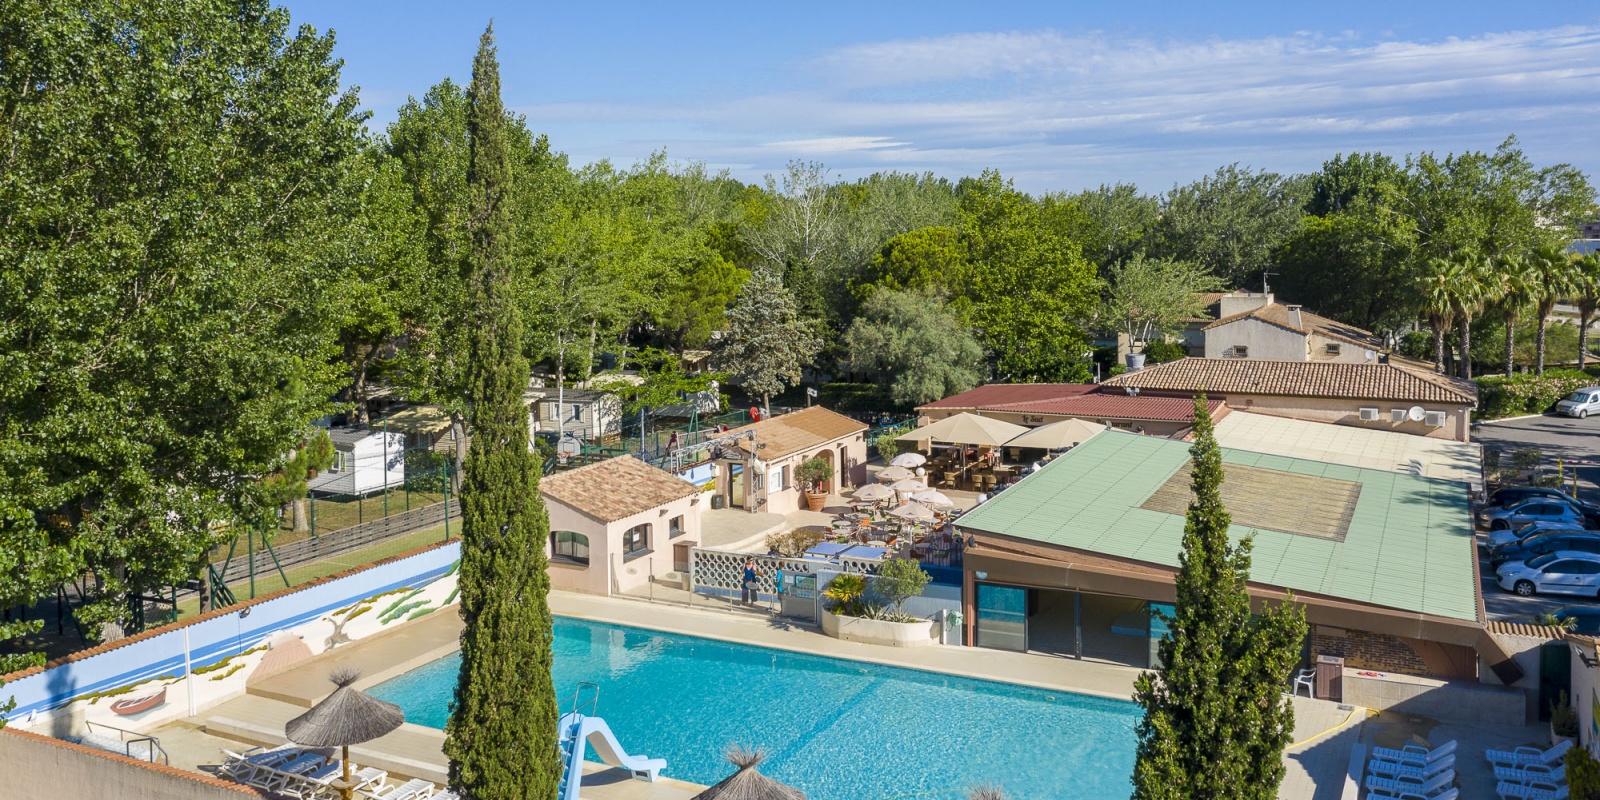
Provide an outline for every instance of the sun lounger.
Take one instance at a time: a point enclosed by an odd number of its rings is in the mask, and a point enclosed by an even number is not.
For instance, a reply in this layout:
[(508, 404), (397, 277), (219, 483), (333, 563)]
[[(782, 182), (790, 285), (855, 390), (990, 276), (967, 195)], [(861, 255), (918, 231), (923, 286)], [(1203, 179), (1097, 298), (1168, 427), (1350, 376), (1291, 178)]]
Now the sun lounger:
[(1397, 794), (1390, 794), (1378, 792), (1369, 792), (1367, 796), (1368, 800), (1458, 800), (1460, 794), (1457, 788), (1451, 787), (1438, 794), (1430, 796), (1411, 792), (1404, 792)]
[(1563, 762), (1553, 767), (1541, 765), (1530, 765), (1522, 767), (1499, 765), (1494, 766), (1494, 775), (1497, 781), (1527, 784), (1542, 783), (1554, 785), (1565, 782), (1565, 766)]
[(237, 782), (249, 784), (257, 772), (263, 769), (274, 768), (288, 762), (296, 757), (305, 754), (303, 749), (290, 743), (269, 749), (254, 748), (240, 753), (222, 750), (226, 760), (219, 773)]
[(1511, 782), (1498, 782), (1496, 789), (1497, 794), (1504, 800), (1566, 800), (1569, 796), (1569, 787), (1564, 784), (1559, 785), (1546, 783), (1526, 784)]
[(1367, 763), (1367, 769), (1369, 773), (1386, 777), (1411, 777), (1425, 780), (1445, 770), (1453, 768), (1456, 759), (1452, 753), (1430, 762), (1402, 762), (1379, 760), (1372, 760)]
[(1527, 745), (1519, 746), (1510, 751), (1486, 750), (1485, 757), (1492, 765), (1518, 766), (1539, 765), (1550, 766), (1561, 760), (1572, 745), (1571, 741), (1564, 741), (1548, 749)]
[(369, 795), (377, 800), (417, 800), (421, 798), (431, 798), (436, 788), (432, 782), (421, 779), (412, 779), (404, 784), (389, 787)]
[(1431, 798), (1453, 784), (1455, 777), (1455, 771), (1450, 769), (1426, 779), (1407, 777), (1388, 778), (1377, 775), (1368, 775), (1364, 785), (1370, 790), (1391, 794), (1414, 793)]
[(1401, 763), (1415, 763), (1422, 764), (1436, 761), (1455, 752), (1457, 748), (1457, 740), (1451, 740), (1439, 746), (1431, 749), (1417, 745), (1408, 745), (1400, 749), (1377, 747), (1372, 748), (1372, 760)]

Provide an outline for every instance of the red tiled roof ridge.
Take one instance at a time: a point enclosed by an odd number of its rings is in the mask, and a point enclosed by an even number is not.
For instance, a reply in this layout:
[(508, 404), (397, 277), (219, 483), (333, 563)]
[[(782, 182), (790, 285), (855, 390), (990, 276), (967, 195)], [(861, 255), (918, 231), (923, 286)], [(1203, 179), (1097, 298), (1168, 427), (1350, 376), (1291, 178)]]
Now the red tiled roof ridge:
[[(682, 478), (650, 465), (630, 455), (622, 455), (570, 470), (556, 473), (541, 482), (541, 493), (592, 518), (608, 523), (650, 510), (666, 503), (700, 494), (700, 488)], [(616, 486), (594, 486), (625, 481), (631, 484), (629, 492), (619, 493)]]
[(458, 535), (449, 539), (371, 562), (254, 598), (212, 610), (187, 619), (173, 622), (116, 640), (85, 648), (49, 661), (42, 665), (22, 669), (0, 676), (0, 683), (7, 683), (60, 666), (115, 650), (128, 645), (197, 623), (240, 611), (245, 608), (308, 589), (326, 582), (339, 579), (441, 547), (459, 539)]
[(1103, 385), (1140, 387), (1144, 389), (1191, 392), (1205, 390), (1223, 394), (1249, 394), (1472, 404), (1476, 402), (1475, 389), (1441, 376), (1436, 379), (1426, 378), (1410, 370), (1383, 363), (1356, 363), (1197, 358), (1188, 357), (1106, 379)]
[[(1072, 383), (988, 383), (917, 407), (918, 410), (927, 409), (956, 409), (988, 407), (1002, 403), (1075, 396), (1092, 392), (1097, 388), (1094, 384)], [(1023, 399), (1008, 400), (1001, 397), (989, 399), (991, 395), (1013, 395), (1028, 395)]]

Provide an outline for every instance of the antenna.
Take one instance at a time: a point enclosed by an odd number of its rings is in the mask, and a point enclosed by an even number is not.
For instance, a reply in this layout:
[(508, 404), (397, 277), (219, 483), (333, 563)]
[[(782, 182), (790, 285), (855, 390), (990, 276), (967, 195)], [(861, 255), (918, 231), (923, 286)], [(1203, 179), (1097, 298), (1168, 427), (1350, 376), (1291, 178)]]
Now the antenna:
[(1270, 272), (1264, 269), (1262, 272), (1262, 287), (1263, 285), (1262, 294), (1269, 294), (1271, 292), (1268, 280), (1268, 276), (1275, 276), (1279, 274)]

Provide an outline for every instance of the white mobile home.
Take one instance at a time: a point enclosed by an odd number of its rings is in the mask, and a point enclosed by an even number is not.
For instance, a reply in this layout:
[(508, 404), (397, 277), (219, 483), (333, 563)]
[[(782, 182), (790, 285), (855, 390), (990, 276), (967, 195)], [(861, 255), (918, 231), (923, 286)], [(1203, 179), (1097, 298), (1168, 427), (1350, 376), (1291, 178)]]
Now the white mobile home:
[(330, 468), (307, 482), (311, 493), (327, 496), (360, 496), (403, 485), (405, 480), (405, 433), (361, 428), (332, 428), (328, 431), (335, 448), (335, 460)]

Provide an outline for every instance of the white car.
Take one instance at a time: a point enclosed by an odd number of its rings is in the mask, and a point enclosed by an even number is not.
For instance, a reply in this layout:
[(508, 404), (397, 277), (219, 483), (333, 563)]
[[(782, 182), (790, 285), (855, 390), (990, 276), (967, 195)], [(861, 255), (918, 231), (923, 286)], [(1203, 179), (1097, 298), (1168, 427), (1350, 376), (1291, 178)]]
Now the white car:
[(1560, 551), (1540, 556), (1525, 562), (1508, 562), (1497, 568), (1497, 583), (1501, 588), (1523, 596), (1538, 594), (1571, 594), (1600, 598), (1600, 555), (1571, 551)]
[(1563, 415), (1583, 419), (1591, 413), (1600, 412), (1600, 387), (1589, 387), (1575, 391), (1556, 404), (1556, 412)]

